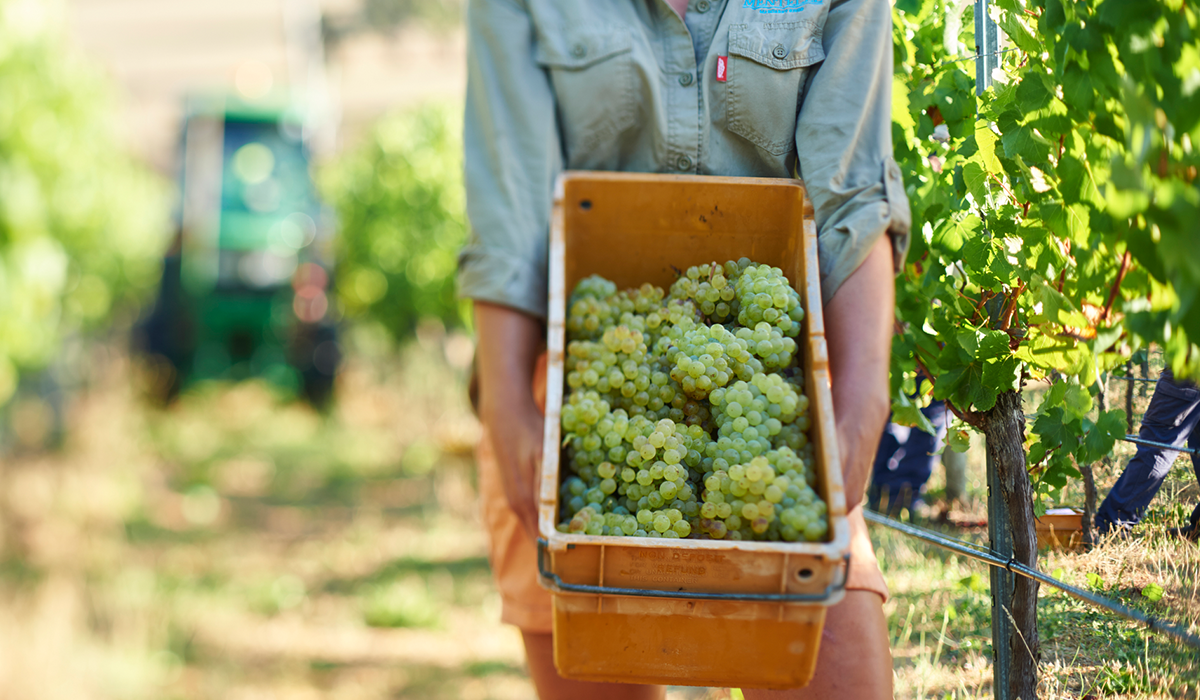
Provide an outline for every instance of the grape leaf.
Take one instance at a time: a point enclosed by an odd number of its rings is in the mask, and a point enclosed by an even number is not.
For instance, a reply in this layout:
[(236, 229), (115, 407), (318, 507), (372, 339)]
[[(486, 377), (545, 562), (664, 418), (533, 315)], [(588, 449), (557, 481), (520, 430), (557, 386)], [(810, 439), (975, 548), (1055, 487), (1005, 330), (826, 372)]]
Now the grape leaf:
[(1002, 166), (999, 159), (996, 155), (995, 149), (1000, 137), (992, 130), (988, 122), (981, 120), (975, 123), (974, 137), (980, 159), (987, 172), (994, 173), (1002, 173)]
[(1033, 430), (1039, 437), (1042, 442), (1051, 447), (1064, 447), (1069, 451), (1073, 451), (1078, 442), (1078, 431), (1069, 425), (1071, 423), (1062, 407), (1053, 407), (1037, 415), (1033, 425)]
[(984, 365), (982, 376), (983, 381), (989, 391), (999, 394), (1008, 391), (1019, 391), (1021, 376), (1021, 361), (1016, 357), (1011, 355), (1000, 360), (988, 363)]
[(1085, 114), (1091, 110), (1095, 97), (1095, 90), (1088, 72), (1077, 64), (1071, 64), (1064, 72), (1062, 82), (1064, 100), (1068, 107), (1081, 111)]
[(1040, 43), (1019, 18), (1015, 12), (1006, 10), (1000, 10), (994, 20), (1004, 31), (1006, 35), (1017, 47), (1028, 53), (1040, 53), (1041, 49)]
[(1065, 23), (1066, 17), (1063, 5), (1061, 0), (1045, 0), (1045, 9), (1039, 21), (1039, 28), (1044, 35), (1050, 32), (1047, 30), (1057, 30)]
[(1021, 123), (1010, 113), (1001, 121), (1001, 141), (1006, 157), (1011, 159), (1019, 156), (1029, 163), (1043, 163), (1047, 160), (1050, 150), (1050, 143), (1031, 125)]
[(1062, 408), (1067, 416), (1073, 420), (1084, 418), (1091, 410), (1093, 403), (1090, 393), (1079, 384), (1068, 379), (1055, 382), (1047, 392), (1038, 410), (1040, 414), (1054, 407)]
[(1009, 346), (1010, 338), (1008, 334), (1002, 331), (989, 331), (982, 332), (975, 354), (976, 361), (984, 362), (1010, 356)]
[(965, 241), (971, 238), (979, 228), (982, 222), (976, 215), (969, 215), (960, 220), (949, 220), (941, 227), (935, 231), (932, 241), (933, 245), (942, 248), (951, 253), (959, 252)]
[(955, 452), (964, 453), (970, 448), (970, 435), (967, 430), (959, 429), (952, 429), (947, 432), (946, 441), (947, 446)]
[(1018, 84), (1015, 97), (1022, 109), (1026, 112), (1033, 112), (1049, 105), (1053, 96), (1043, 78), (1035, 73), (1028, 73), (1024, 79)]
[(979, 163), (974, 161), (969, 161), (963, 167), (963, 177), (967, 189), (975, 199), (977, 203), (981, 205), (987, 201), (987, 189), (986, 184), (987, 178), (987, 174)]
[(1084, 462), (1091, 463), (1110, 455), (1117, 441), (1125, 436), (1127, 432), (1126, 416), (1122, 410), (1114, 409), (1102, 413), (1095, 424), (1088, 429), (1084, 442), (1084, 449), (1080, 459)]
[(893, 398), (891, 421), (901, 425), (914, 426), (932, 435), (937, 435), (937, 430), (926, 416), (922, 413), (918, 404), (905, 395), (902, 394)]
[(1044, 486), (1054, 490), (1062, 490), (1071, 478), (1078, 478), (1082, 475), (1071, 463), (1067, 455), (1056, 452), (1050, 463), (1042, 474), (1041, 478)]

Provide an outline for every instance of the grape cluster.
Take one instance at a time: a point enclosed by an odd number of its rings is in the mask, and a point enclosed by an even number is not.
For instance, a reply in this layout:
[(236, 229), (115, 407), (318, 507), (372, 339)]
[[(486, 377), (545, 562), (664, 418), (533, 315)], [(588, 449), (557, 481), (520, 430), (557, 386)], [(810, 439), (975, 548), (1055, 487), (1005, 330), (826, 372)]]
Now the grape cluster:
[(593, 535), (788, 540), (821, 540), (827, 533), (825, 507), (811, 487), (813, 450), (807, 436), (810, 423), (795, 340), (803, 314), (798, 297), (778, 269), (743, 260), (697, 266), (684, 272), (667, 293), (649, 284), (621, 292), (610, 282), (594, 275), (580, 282), (570, 299), (565, 367), (568, 396), (562, 411), (564, 478), (561, 488), (560, 531)]
[(811, 541), (822, 539), (827, 533), (826, 507), (809, 484), (808, 469), (802, 460), (787, 447), (752, 458), (747, 462), (716, 470), (705, 478), (699, 530), (713, 538), (789, 540), (805, 539)]
[(724, 266), (715, 264), (690, 267), (670, 288), (670, 297), (674, 299), (691, 300), (701, 312), (705, 316), (715, 323), (724, 323), (737, 317), (739, 302), (735, 288), (730, 281), (731, 277), (735, 278), (747, 266), (752, 263), (744, 257), (739, 263), (727, 262)]
[(748, 342), (736, 336), (722, 325), (697, 325), (682, 333), (677, 340), (673, 338), (675, 352), (670, 352), (669, 357), (674, 364), (669, 376), (677, 382), (688, 397), (701, 400), (707, 398), (712, 390), (725, 386), (734, 378), (746, 380), (763, 371), (764, 365), (751, 354)]
[(760, 322), (765, 322), (779, 329), (783, 335), (793, 338), (798, 336), (804, 315), (797, 292), (790, 285), (781, 270), (764, 265), (749, 264), (737, 277), (736, 296), (739, 307), (737, 321), (744, 327), (757, 327)]

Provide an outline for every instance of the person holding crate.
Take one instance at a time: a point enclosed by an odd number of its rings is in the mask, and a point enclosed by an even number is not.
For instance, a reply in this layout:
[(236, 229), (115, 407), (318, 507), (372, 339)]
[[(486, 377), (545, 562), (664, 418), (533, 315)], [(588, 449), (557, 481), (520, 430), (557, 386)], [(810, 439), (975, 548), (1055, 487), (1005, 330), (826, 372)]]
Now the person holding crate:
[(887, 596), (860, 510), (878, 438), (888, 415), (888, 368), (894, 311), (893, 276), (907, 250), (910, 214), (891, 142), (892, 34), (890, 2), (883, 0), (473, 0), (468, 3), (468, 83), (464, 135), (467, 206), (473, 234), (458, 260), (460, 295), (473, 301), (477, 334), (478, 411), (485, 430), (478, 452), (484, 523), (489, 531), (491, 560), (503, 601), (502, 620), (521, 628), (530, 670), (540, 698), (662, 698), (662, 687), (578, 682), (559, 677), (552, 662), (550, 595), (537, 584), (535, 491), (543, 440), (544, 357), (548, 232), (555, 178), (564, 170), (598, 170), (803, 179), (815, 208), (837, 431), (852, 531), (852, 556), (845, 598), (827, 614), (816, 674), (809, 686), (793, 691), (747, 691), (747, 697), (891, 698), (892, 665), (882, 605)]

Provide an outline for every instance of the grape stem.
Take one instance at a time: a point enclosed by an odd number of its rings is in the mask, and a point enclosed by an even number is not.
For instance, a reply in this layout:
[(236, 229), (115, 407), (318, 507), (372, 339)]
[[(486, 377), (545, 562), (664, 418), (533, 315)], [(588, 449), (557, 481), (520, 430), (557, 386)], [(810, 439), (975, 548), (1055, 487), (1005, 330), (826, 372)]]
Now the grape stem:
[(1109, 320), (1112, 308), (1120, 286), (1131, 264), (1131, 256), (1130, 251), (1126, 250), (1122, 259), (1122, 262), (1117, 275), (1106, 302), (1103, 315), (1104, 320)]
[(1000, 330), (1006, 331), (1010, 328), (1011, 322), (1016, 310), (1019, 297), (1026, 288), (1026, 284), (1023, 280), (1018, 287), (1013, 293), (1009, 299), (1002, 318)]
[[(1015, 205), (1019, 200), (1011, 188), (994, 173), (989, 173), (989, 176), (998, 183), (1011, 199)], [(1027, 205), (1023, 212), (1023, 215), (1027, 215)]]
[[(983, 290), (980, 299), (976, 305), (974, 312), (971, 318), (971, 323), (975, 323), (979, 319), (979, 315), (984, 306), (995, 294), (989, 290)], [(971, 298), (963, 296), (969, 300)]]

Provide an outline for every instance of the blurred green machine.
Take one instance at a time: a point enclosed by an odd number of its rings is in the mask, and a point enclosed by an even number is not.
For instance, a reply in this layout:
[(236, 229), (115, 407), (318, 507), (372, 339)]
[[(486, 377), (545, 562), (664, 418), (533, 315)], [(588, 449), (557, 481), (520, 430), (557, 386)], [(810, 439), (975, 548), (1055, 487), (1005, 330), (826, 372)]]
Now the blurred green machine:
[(141, 343), (146, 351), (166, 361), (161, 363), (169, 376), (162, 383), (168, 397), (197, 380), (261, 377), (281, 387), (301, 392), (317, 406), (328, 402), (341, 355), (333, 313), (328, 245), (329, 215), (318, 199), (310, 171), (307, 125), (296, 110), (247, 103), (227, 96), (189, 99), (182, 124), (177, 177), (180, 195), (176, 216), (176, 241), (164, 262), (163, 280), (154, 309), (140, 326)]

